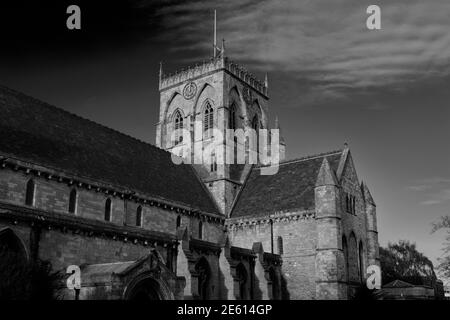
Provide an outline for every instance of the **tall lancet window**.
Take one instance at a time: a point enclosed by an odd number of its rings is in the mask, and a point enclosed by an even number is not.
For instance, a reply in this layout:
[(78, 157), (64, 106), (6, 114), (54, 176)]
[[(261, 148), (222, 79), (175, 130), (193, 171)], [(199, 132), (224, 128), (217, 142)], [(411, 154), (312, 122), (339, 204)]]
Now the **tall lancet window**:
[(259, 125), (258, 117), (259, 116), (255, 115), (252, 120), (251, 127), (252, 125), (252, 129), (254, 129), (256, 133), (256, 137), (255, 141), (256, 145), (256, 152), (260, 153), (259, 152), (259, 131), (258, 133)]
[(178, 110), (175, 115), (174, 121), (175, 135), (175, 146), (183, 141), (183, 117), (180, 111)]
[(33, 179), (31, 179), (27, 182), (26, 189), (26, 195), (25, 204), (29, 206), (33, 206), (34, 205), (35, 191), (35, 183)]
[(202, 221), (199, 221), (198, 230), (198, 239), (202, 240), (203, 238), (203, 225)]
[(69, 207), (68, 209), (69, 213), (76, 213), (77, 201), (77, 193), (76, 189), (72, 189), (69, 196)]
[(142, 206), (138, 206), (136, 213), (136, 225), (137, 227), (141, 227), (142, 225)]
[(232, 129), (236, 129), (236, 107), (234, 103), (233, 103), (230, 108), (229, 111), (229, 128)]
[(107, 198), (105, 204), (104, 220), (110, 222), (111, 220), (112, 202), (110, 198)]
[(212, 136), (212, 132), (214, 121), (214, 114), (213, 109), (209, 101), (207, 101), (205, 106), (204, 115), (204, 136), (206, 137), (210, 137)]

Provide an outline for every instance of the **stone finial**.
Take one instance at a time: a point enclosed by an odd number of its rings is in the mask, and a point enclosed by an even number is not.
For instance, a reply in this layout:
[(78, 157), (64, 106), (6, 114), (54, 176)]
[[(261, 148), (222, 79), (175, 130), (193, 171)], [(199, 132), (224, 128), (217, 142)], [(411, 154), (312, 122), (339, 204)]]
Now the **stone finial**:
[(267, 89), (268, 87), (268, 75), (266, 71), (265, 76), (265, 80), (264, 85)]
[(326, 156), (324, 158), (320, 168), (317, 178), (315, 186), (317, 187), (320, 186), (330, 185), (337, 186), (338, 184), (337, 179), (334, 173), (331, 168)]
[(361, 188), (364, 198), (365, 201), (373, 205), (375, 205), (375, 203), (371, 194), (367, 186), (364, 182), (361, 182)]
[(222, 42), (221, 55), (223, 59), (225, 56), (225, 39), (222, 39)]
[(345, 142), (344, 145), (344, 149), (349, 149), (349, 146), (347, 142)]
[(159, 80), (161, 81), (163, 74), (163, 68), (162, 63), (163, 65), (162, 61), (160, 61), (160, 65), (159, 76)]

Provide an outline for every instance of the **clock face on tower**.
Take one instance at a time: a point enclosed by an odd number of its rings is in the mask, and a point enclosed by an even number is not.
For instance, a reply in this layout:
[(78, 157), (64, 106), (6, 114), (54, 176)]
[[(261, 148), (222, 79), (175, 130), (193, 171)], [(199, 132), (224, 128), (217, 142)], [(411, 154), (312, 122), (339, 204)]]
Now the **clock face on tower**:
[(183, 90), (183, 94), (184, 98), (188, 100), (193, 98), (195, 96), (197, 89), (197, 87), (195, 83), (194, 82), (190, 82), (186, 84)]

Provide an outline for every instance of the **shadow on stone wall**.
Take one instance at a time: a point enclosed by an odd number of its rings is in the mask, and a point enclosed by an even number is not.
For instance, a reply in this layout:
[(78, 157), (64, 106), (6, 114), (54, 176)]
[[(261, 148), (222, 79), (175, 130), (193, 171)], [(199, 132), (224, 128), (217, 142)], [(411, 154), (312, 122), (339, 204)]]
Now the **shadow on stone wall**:
[(287, 282), (281, 271), (280, 281), (281, 289), (281, 299), (284, 300), (290, 300), (290, 296), (289, 292), (287, 288)]

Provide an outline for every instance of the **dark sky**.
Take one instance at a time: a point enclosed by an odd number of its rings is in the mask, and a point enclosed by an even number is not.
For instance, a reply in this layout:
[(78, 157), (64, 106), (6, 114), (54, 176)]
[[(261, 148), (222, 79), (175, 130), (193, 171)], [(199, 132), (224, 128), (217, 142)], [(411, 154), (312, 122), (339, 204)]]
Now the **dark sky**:
[[(382, 30), (370, 32), (365, 26), (369, 1), (354, 0), (218, 1), (97, 1), (1, 1), (0, 6), (0, 83), (153, 144), (159, 107), (158, 82), (159, 61), (164, 61), (164, 70), (170, 72), (209, 58), (212, 39), (213, 9), (218, 9), (219, 38), (225, 37), (227, 54), (262, 78), (266, 71), (269, 75), (271, 122), (278, 115), (287, 144), (288, 157), (292, 158), (342, 148), (345, 141), (349, 143), (360, 178), (367, 183), (377, 204), (379, 233), (381, 244), (402, 239), (411, 240), (434, 261), (441, 253), (444, 234), (430, 234), (432, 222), (442, 215), (450, 213), (450, 153), (448, 145), (450, 122), (450, 6), (447, 0), (420, 1), (416, 0), (378, 1), (382, 11)], [(66, 25), (66, 7), (75, 3), (81, 7), (81, 30), (67, 30)]]

